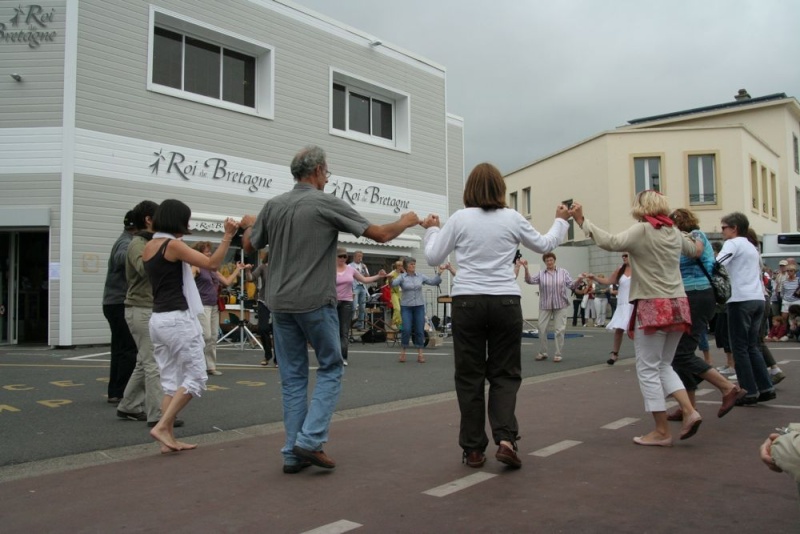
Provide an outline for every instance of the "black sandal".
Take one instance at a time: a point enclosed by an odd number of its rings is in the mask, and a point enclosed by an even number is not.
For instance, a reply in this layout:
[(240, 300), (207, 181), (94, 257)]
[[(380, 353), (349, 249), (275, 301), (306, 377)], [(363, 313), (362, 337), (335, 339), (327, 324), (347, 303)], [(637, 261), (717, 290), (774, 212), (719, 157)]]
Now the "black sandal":
[(613, 356), (613, 357), (608, 359), (606, 363), (609, 365), (614, 365), (618, 359), (618, 352), (610, 351), (610, 355), (611, 353)]

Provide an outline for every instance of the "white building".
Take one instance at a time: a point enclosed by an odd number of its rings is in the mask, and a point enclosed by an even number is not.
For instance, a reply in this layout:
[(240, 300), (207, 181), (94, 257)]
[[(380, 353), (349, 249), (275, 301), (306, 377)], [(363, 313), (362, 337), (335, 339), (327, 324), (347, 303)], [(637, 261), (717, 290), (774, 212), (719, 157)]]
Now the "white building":
[[(274, 0), (51, 0), (36, 5), (0, 0), (0, 249), (1, 343), (45, 342), (53, 346), (105, 343), (111, 337), (100, 306), (109, 250), (122, 230), (123, 215), (139, 201), (179, 198), (193, 208), (194, 239), (217, 239), (220, 218), (257, 212), (265, 201), (294, 186), (288, 167), (293, 155), (305, 145), (316, 144), (326, 149), (332, 176), (327, 191), (349, 202), (374, 223), (385, 223), (406, 211), (448, 213), (459, 207), (463, 183), (463, 120), (447, 113), (445, 68), (290, 2)], [(342, 235), (343, 245), (362, 249), (373, 262), (420, 254), (421, 232), (414, 229), (386, 246)]]
[[(510, 206), (517, 209), (538, 228), (549, 228), (557, 203), (573, 198), (581, 202), (587, 215), (594, 223), (613, 232), (620, 232), (631, 225), (630, 207), (636, 194), (645, 189), (657, 189), (667, 196), (672, 208), (687, 207), (698, 216), (703, 231), (719, 238), (719, 220), (723, 215), (736, 211), (745, 212), (758, 235), (800, 230), (800, 156), (798, 152), (800, 133), (800, 105), (796, 98), (780, 93), (754, 98), (741, 89), (733, 100), (719, 104), (632, 120), (626, 125), (599, 134), (534, 162), (506, 176)], [(576, 275), (585, 270), (609, 274), (620, 265), (619, 255), (605, 252), (595, 246), (558, 249), (559, 263)], [(538, 297), (534, 286), (523, 287), (523, 311), (526, 317), (538, 317)], [(576, 228), (569, 230), (574, 245), (583, 245), (584, 233)], [(561, 255), (568, 259), (568, 264), (562, 265)], [(541, 266), (539, 257), (529, 259)]]

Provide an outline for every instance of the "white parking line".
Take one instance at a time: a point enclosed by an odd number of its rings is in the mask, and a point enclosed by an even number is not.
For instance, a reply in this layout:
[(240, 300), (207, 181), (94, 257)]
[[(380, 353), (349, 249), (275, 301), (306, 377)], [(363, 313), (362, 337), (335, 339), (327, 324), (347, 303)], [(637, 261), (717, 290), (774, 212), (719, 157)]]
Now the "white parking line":
[(639, 418), (624, 418), (619, 420), (615, 421), (601, 427), (602, 429), (616, 430), (626, 426), (630, 425), (639, 421)]
[(564, 440), (557, 443), (528, 454), (532, 456), (543, 457), (547, 457), (562, 451), (566, 450), (582, 443), (583, 442), (572, 440)]
[[(800, 406), (792, 405), (783, 405), (771, 403), (768, 404), (764, 403), (759, 403), (757, 407), (776, 408), (791, 409), (800, 410)], [(698, 403), (707, 404), (720, 404), (720, 401), (698, 401)], [(747, 410), (751, 409), (755, 409), (756, 407), (751, 406), (743, 408)]]
[(110, 359), (94, 359), (95, 357), (102, 356), (110, 356), (110, 352), (101, 352), (103, 353), (98, 353), (79, 356), (70, 357), (68, 358), (64, 358), (64, 360), (77, 361), (101, 361), (103, 362), (110, 361)]
[(478, 472), (468, 476), (423, 492), (421, 493), (436, 497), (443, 497), (493, 478), (498, 475), (484, 472)]
[(347, 532), (359, 528), (364, 525), (345, 520), (340, 520), (305, 532), (302, 534), (335, 534)]

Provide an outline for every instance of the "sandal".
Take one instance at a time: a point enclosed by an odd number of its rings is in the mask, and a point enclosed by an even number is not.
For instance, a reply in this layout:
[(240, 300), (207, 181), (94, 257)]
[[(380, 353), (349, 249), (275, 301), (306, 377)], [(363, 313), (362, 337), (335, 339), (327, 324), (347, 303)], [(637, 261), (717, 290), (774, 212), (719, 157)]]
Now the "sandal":
[(562, 361), (562, 357), (559, 355), (555, 355), (553, 359), (553, 362), (557, 363)]
[(609, 354), (613, 355), (613, 357), (608, 359), (606, 363), (609, 365), (614, 365), (618, 359), (618, 352), (611, 351)]
[(535, 358), (536, 361), (540, 361), (544, 360), (548, 358), (548, 356), (547, 354), (539, 353)]
[(419, 363), (426, 363), (426, 361), (424, 357), (420, 357), (422, 358), (418, 358), (417, 361)]

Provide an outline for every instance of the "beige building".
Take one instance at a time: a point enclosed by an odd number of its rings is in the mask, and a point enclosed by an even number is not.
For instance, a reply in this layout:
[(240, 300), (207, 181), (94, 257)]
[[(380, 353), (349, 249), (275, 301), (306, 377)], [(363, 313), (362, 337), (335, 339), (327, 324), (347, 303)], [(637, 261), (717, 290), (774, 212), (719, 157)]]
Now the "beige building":
[[(798, 152), (800, 133), (800, 104), (797, 99), (781, 93), (754, 98), (741, 89), (732, 102), (631, 120), (626, 125), (604, 132), (538, 160), (506, 176), (509, 204), (531, 220), (532, 225), (541, 230), (550, 226), (556, 204), (573, 198), (583, 204), (585, 213), (593, 222), (613, 232), (620, 232), (631, 225), (630, 207), (635, 194), (646, 189), (658, 189), (667, 196), (672, 207), (686, 207), (698, 214), (703, 232), (718, 236), (721, 216), (734, 211), (745, 212), (757, 234), (800, 231), (798, 208), (800, 201), (800, 156)], [(584, 269), (608, 274), (619, 265), (619, 256), (588, 246)], [(523, 287), (524, 317), (538, 317), (538, 298), (535, 287)], [(583, 244), (583, 233), (577, 228), (569, 233), (575, 245)], [(570, 272), (576, 275), (583, 269), (570, 267)]]

